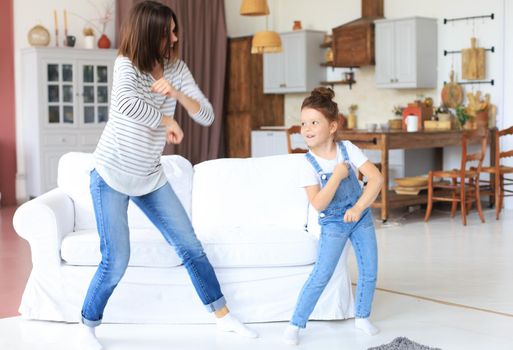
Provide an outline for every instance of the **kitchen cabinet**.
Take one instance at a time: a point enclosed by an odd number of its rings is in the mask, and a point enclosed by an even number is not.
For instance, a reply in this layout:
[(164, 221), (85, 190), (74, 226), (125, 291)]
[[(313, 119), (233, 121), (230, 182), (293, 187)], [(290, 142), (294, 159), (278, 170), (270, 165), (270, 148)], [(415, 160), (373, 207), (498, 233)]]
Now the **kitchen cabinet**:
[(270, 131), (263, 130), (259, 131), (252, 131), (251, 136), (251, 157), (260, 157), (276, 155), (283, 154), (287, 154), (287, 140), (285, 131)]
[(263, 89), (264, 93), (289, 93), (308, 92), (320, 85), (320, 82), (326, 80), (326, 69), (319, 64), (324, 61), (324, 50), (320, 47), (324, 38), (325, 32), (321, 31), (304, 30), (282, 33), (280, 33), (283, 50), (281, 53), (272, 53), (264, 54), (264, 84)]
[[(256, 130), (251, 132), (251, 157), (260, 157), (284, 154), (288, 154), (287, 138), (286, 129), (282, 127), (279, 128), (263, 127), (262, 130)], [(291, 138), (291, 142), (292, 148), (297, 148), (306, 149), (307, 147), (302, 136), (298, 134), (294, 134)]]
[(412, 18), (375, 20), (375, 29), (376, 83), (378, 88), (435, 88), (437, 83), (437, 19), (420, 17), (410, 17)]
[(225, 111), (226, 111), (225, 134), (226, 156), (243, 158), (251, 156), (251, 131), (258, 129), (263, 125), (284, 125), (284, 96), (280, 94), (263, 94), (263, 60), (262, 55), (251, 54), (251, 36), (235, 38), (230, 38), (228, 55)]
[(72, 151), (93, 152), (108, 118), (113, 66), (117, 55), (116, 50), (91, 50), (71, 48), (28, 48), (21, 51), (22, 63), (22, 139), (25, 164), (26, 189), (29, 197), (35, 197), (57, 186), (57, 170), (59, 158), (65, 153)]

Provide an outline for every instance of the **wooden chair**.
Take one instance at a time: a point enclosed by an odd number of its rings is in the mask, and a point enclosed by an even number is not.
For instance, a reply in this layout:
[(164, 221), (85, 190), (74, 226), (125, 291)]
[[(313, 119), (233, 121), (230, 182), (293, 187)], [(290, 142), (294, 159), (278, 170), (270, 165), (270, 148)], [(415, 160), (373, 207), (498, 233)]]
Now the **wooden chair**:
[[(444, 201), (452, 203), (451, 210), (451, 217), (455, 216), (458, 202), (460, 203), (463, 226), (467, 223), (466, 217), (472, 203), (475, 200), (480, 219), (484, 223), (484, 216), (482, 210), (480, 199), (480, 185), (479, 178), (487, 146), (487, 130), (476, 130), (476, 131), (464, 134), (461, 139), (462, 147), (462, 152), (460, 169), (455, 169), (448, 171), (430, 171), (428, 179), (428, 199), (426, 212), (424, 220), (427, 222), (431, 214), (433, 203), (435, 201)], [(481, 146), (479, 151), (472, 154), (468, 154), (468, 142), (477, 138)], [(450, 179), (450, 184), (444, 181), (438, 182), (433, 181), (435, 177), (443, 179)], [(467, 163), (478, 161), (477, 167), (470, 169)]]
[(503, 136), (513, 135), (513, 126), (506, 129), (500, 130), (496, 130), (495, 135), (495, 165), (492, 167), (481, 167), (481, 173), (486, 173), (490, 174), (490, 181), (485, 180), (481, 180), (481, 183), (485, 184), (485, 190), (480, 193), (485, 194), (492, 194), (495, 198), (496, 218), (498, 221), (505, 197), (513, 196), (513, 190), (505, 189), (505, 186), (509, 186), (513, 185), (513, 179), (509, 178), (505, 178), (505, 174), (513, 174), (513, 167), (501, 165), (501, 159), (509, 157), (513, 157), (513, 150), (503, 151), (501, 153), (500, 142), (500, 138)]
[(292, 135), (301, 133), (301, 126), (297, 125), (296, 125), (289, 127), (286, 131), (287, 139), (288, 153), (307, 153), (309, 149), (297, 148), (292, 148)]

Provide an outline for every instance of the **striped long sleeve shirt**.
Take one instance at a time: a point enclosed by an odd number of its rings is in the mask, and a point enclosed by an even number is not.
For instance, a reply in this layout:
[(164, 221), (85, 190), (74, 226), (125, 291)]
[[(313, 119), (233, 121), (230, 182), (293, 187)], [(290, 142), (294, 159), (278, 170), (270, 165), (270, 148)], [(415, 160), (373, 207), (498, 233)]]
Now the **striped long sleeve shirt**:
[[(151, 74), (140, 72), (127, 57), (119, 56), (114, 63), (113, 81), (109, 119), (102, 134), (94, 154), (96, 170), (109, 186), (119, 192), (133, 196), (139, 196), (152, 192), (165, 184), (167, 180), (161, 167), (160, 160), (166, 141), (166, 128), (161, 123), (162, 115), (174, 116), (177, 100), (151, 92), (150, 88), (155, 81)], [(164, 69), (164, 76), (167, 81), (178, 90), (200, 103), (200, 109), (196, 114), (190, 116), (198, 123), (205, 126), (211, 125), (214, 119), (214, 113), (211, 105), (196, 84), (186, 64), (179, 59), (175, 63), (167, 65)]]

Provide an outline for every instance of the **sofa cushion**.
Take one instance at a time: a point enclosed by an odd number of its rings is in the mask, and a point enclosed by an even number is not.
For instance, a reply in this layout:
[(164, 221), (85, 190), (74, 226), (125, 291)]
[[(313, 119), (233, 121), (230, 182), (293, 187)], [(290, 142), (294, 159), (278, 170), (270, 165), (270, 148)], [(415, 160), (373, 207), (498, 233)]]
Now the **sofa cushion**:
[[(94, 212), (89, 188), (90, 178), (90, 173), (94, 167), (94, 159), (91, 153), (70, 152), (62, 156), (59, 161), (58, 174), (58, 187), (62, 189), (70, 196), (74, 203), (75, 209), (75, 231), (90, 229), (96, 229)], [(191, 197), (193, 168), (189, 161), (182, 157), (177, 155), (167, 155), (161, 157), (161, 163), (166, 176), (173, 189), (190, 217), (191, 215)], [(128, 210), (129, 226), (132, 228), (155, 228), (152, 224), (137, 206), (130, 202)]]
[[(202, 241), (205, 252), (213, 266), (217, 268), (232, 267), (259, 267), (298, 266), (311, 264), (315, 261), (317, 242), (315, 238), (301, 230), (287, 229), (269, 226), (257, 229), (245, 227), (215, 228), (210, 228), (208, 232), (198, 232), (198, 236), (203, 235), (211, 238)], [(128, 266), (165, 267), (172, 267), (180, 265), (181, 261), (172, 248), (163, 238), (157, 230), (145, 229), (133, 229), (130, 236), (131, 244), (131, 257)], [(101, 259), (99, 244), (99, 238), (96, 230), (82, 230), (65, 235), (61, 247), (61, 258), (70, 265), (97, 265)]]
[[(129, 266), (152, 267), (173, 267), (181, 265), (181, 260), (176, 254), (173, 249), (156, 229), (131, 229), (130, 234), (130, 257)], [(87, 230), (82, 230), (70, 233), (65, 236), (61, 245), (61, 258), (70, 265), (98, 265), (101, 259), (99, 236), (95, 228)]]
[(304, 154), (288, 154), (258, 158), (236, 159), (220, 159), (202, 162), (194, 166), (194, 172), (192, 198), (192, 220), (194, 226), (199, 232), (213, 224), (222, 227), (227, 226), (258, 227), (265, 224), (293, 229), (302, 230), (306, 221), (308, 206), (308, 202), (304, 189), (298, 186), (295, 176), (299, 171), (300, 164), (303, 160)]
[(240, 226), (212, 227), (196, 230), (197, 235), (205, 248), (205, 252), (214, 267), (277, 267), (309, 265), (315, 262), (317, 253), (317, 239), (301, 229), (287, 228), (262, 224), (257, 227), (247, 226)]

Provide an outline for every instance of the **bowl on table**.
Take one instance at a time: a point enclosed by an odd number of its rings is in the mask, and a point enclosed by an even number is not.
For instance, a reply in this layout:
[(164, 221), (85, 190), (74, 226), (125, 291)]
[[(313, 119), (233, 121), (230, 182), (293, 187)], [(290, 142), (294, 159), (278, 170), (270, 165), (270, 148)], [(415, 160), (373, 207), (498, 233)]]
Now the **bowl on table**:
[(427, 186), (428, 182), (428, 178), (423, 176), (414, 176), (416, 177), (411, 177), (395, 178), (394, 181), (398, 186), (405, 187), (422, 187)]

